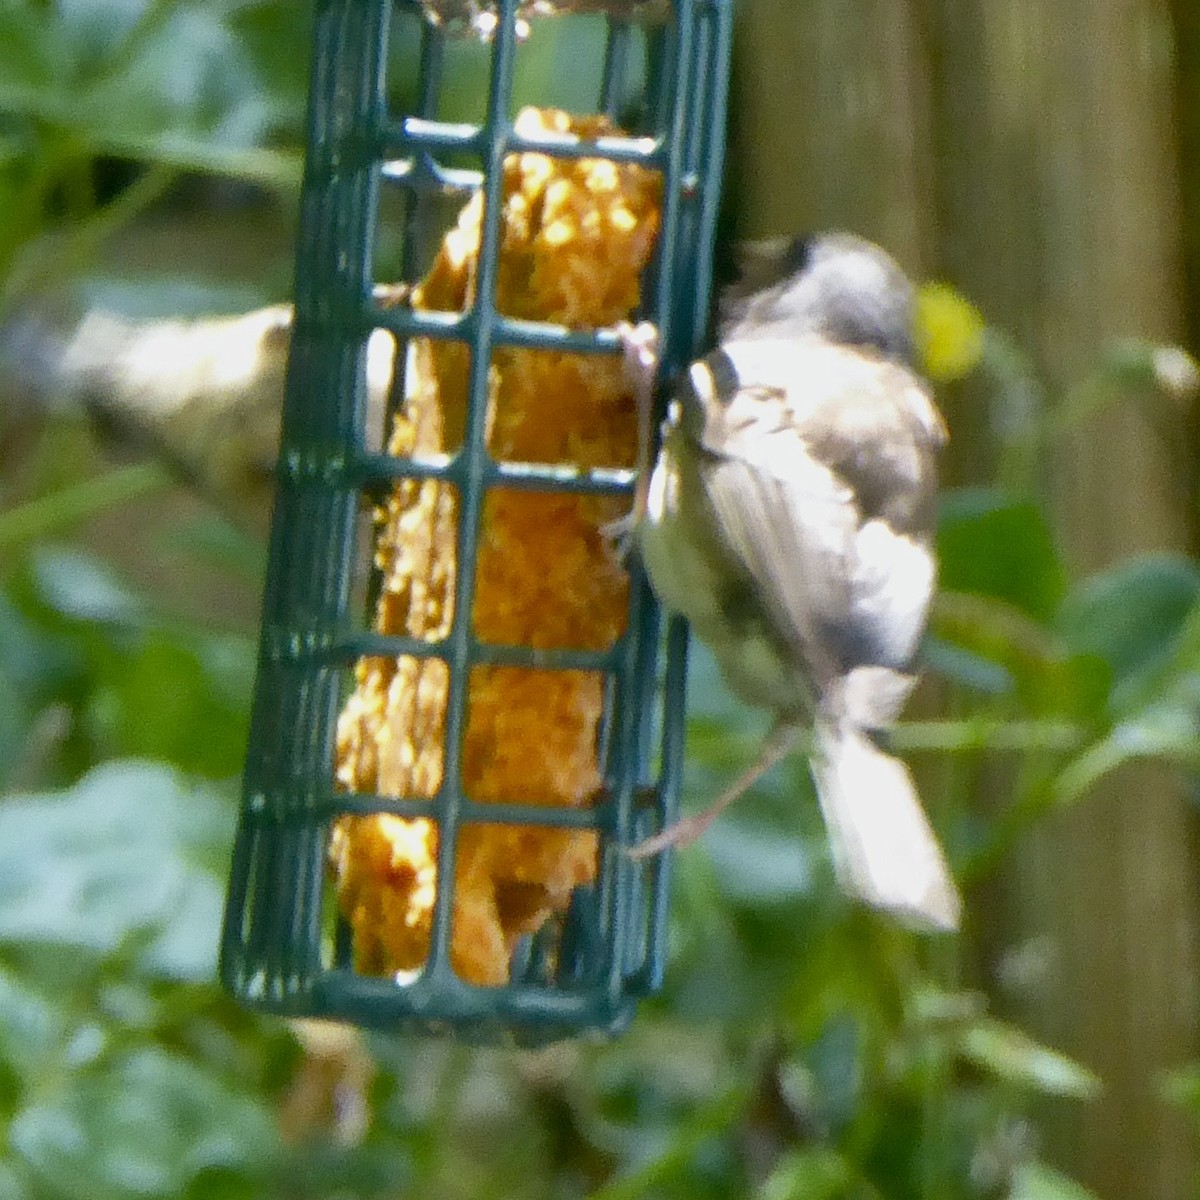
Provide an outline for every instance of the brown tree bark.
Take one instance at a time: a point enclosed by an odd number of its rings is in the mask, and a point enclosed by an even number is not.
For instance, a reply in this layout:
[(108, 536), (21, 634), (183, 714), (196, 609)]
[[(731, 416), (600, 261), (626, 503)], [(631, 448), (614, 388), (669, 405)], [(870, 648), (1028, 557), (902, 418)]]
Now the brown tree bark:
[(924, 267), (928, 254), (928, 228), (923, 206), (928, 168), (924, 125), (926, 106), (922, 80), (912, 69), (916, 31), (907, 6), (888, 0), (819, 0), (801, 5), (780, 0), (748, 0), (739, 7), (731, 91), (730, 183), (738, 236), (757, 237), (840, 228), (851, 229), (886, 245), (911, 271)]

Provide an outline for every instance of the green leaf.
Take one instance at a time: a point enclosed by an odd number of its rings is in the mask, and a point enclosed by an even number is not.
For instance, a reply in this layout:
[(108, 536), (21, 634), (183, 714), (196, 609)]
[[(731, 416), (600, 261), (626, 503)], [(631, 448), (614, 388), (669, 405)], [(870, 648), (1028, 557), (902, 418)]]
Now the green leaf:
[[(237, 34), (243, 50), (252, 60), (270, 103), (274, 123), (285, 125), (292, 140), (298, 141), (302, 138), (306, 96), (307, 74), (297, 66), (308, 61), (312, 46), (313, 11), (309, 6), (265, 2), (235, 5), (228, 18), (231, 27)], [(394, 37), (389, 40), (389, 50), (409, 50), (412, 64), (407, 74), (409, 79), (415, 80), (419, 58), (419, 39), (414, 37)], [(389, 87), (394, 87), (396, 75), (390, 64), (387, 75)]]
[(168, 534), (164, 533), (160, 540), (164, 552), (186, 555), (253, 585), (257, 591), (261, 589), (265, 560), (265, 544), (238, 528), (222, 515), (208, 510), (196, 518), (182, 522)]
[[(179, 627), (155, 612), (142, 596), (131, 591), (107, 565), (82, 552), (47, 548), (35, 554), (32, 566), (38, 600), (65, 619), (65, 628), (82, 651), (76, 674), (84, 677), (68, 700), (83, 713), (80, 727), (110, 756), (160, 758), (185, 770), (216, 778), (228, 778), (238, 773), (244, 758), (254, 657), (252, 646), (247, 638), (201, 633), (189, 627)], [(59, 693), (48, 693), (43, 701), (67, 699)]]
[(1068, 804), (1088, 792), (1101, 778), (1134, 760), (1161, 759), (1193, 773), (1200, 770), (1200, 569), (1186, 559), (1166, 554), (1140, 557), (1123, 563), (1083, 586), (1063, 608), (1064, 638), (1096, 655), (1104, 655), (1117, 677), (1109, 706), (1109, 729), (1065, 766), (1056, 783), (1057, 800)]
[(1061, 772), (1056, 783), (1056, 797), (1060, 803), (1069, 803), (1083, 796), (1103, 777), (1129, 762), (1157, 758), (1165, 760), (1194, 773), (1200, 771), (1200, 678), (1195, 678), (1191, 687), (1118, 723), (1111, 731), (1072, 760)]
[(86, 553), (59, 547), (48, 547), (38, 550), (33, 562), (33, 576), (41, 599), (56, 612), (73, 619), (119, 624), (140, 624), (146, 619), (147, 607), (143, 599), (132, 592), (106, 564)]
[(1011, 1191), (1008, 1200), (1098, 1200), (1094, 1193), (1068, 1177), (1043, 1164), (1035, 1162), (1021, 1166), (1014, 1175)]
[(1013, 678), (1005, 667), (972, 648), (957, 644), (943, 637), (930, 634), (924, 639), (921, 649), (921, 660), (927, 670), (970, 689), (990, 695), (999, 695), (1012, 690)]
[(708, 839), (706, 845), (721, 892), (733, 902), (755, 905), (786, 903), (813, 893), (815, 875), (812, 857), (803, 841), (796, 832), (789, 833), (731, 818), (718, 823), (719, 833)]
[(65, 1086), (20, 1112), (11, 1124), (8, 1139), (11, 1150), (55, 1192), (81, 1197), (177, 1196), (201, 1169), (219, 1167), (260, 1165), (276, 1148), (277, 1137), (269, 1106), (256, 1102), (183, 1057), (153, 1046), (135, 1049), (108, 1069), (78, 1075)]
[(16, 973), (0, 968), (0, 1060), (10, 1064), (21, 1079), (36, 1079), (66, 1036), (67, 1020), (51, 999), (29, 986), (28, 982)]
[(61, 792), (10, 797), (0, 808), (0, 942), (67, 947), (96, 956), (112, 956), (136, 941), (136, 959), (144, 971), (174, 979), (203, 980), (211, 978), (223, 902), (225, 858), (232, 839), (234, 812), (230, 800), (212, 789), (190, 785), (166, 767), (138, 762), (115, 762), (96, 768), (71, 788)]
[(0, 1200), (27, 1200), (32, 1194), (16, 1165), (0, 1159)]
[(23, 86), (38, 89), (52, 90), (59, 86), (65, 72), (70, 71), (70, 60), (60, 26), (34, 10), (34, 6), (25, 4), (0, 4), (0, 76), (8, 86)]
[[(1084, 719), (1103, 714), (1110, 695), (1111, 669), (1101, 660), (1085, 654), (1070, 655), (1048, 630), (1010, 602), (974, 594), (943, 590), (936, 599), (931, 619), (930, 664), (949, 668), (950, 676), (998, 695), (1011, 690), (1030, 713), (1063, 715)], [(986, 673), (989, 667), (994, 674), (990, 679)]]
[(721, 674), (720, 668), (708, 647), (693, 637), (688, 648), (688, 718), (706, 718), (719, 727), (728, 729), (731, 735), (738, 736), (763, 723), (761, 717), (731, 694)]
[(164, 759), (185, 770), (216, 778), (228, 778), (239, 772), (245, 751), (247, 727), (246, 705), (249, 692), (239, 698), (218, 692), (218, 683), (191, 647), (183, 646), (160, 632), (148, 635), (130, 658), (122, 662), (97, 699), (93, 716), (102, 726), (109, 742), (121, 756)]
[(161, 464), (143, 463), (72, 483), (0, 514), (0, 551), (10, 556), (13, 551), (50, 536), (58, 535), (99, 512), (162, 488), (171, 481), (169, 474)]
[(788, 1152), (780, 1161), (756, 1193), (756, 1200), (833, 1200), (837, 1197), (845, 1195), (853, 1177), (851, 1170), (843, 1158), (831, 1149), (817, 1148)]
[[(161, 6), (137, 26), (130, 18), (142, 16), (128, 4), (110, 5), (110, 13), (96, 14), (91, 3), (72, 7), (67, 16), (74, 38), (93, 61), (84, 75), (83, 101), (75, 118), (82, 128), (148, 133), (191, 131), (219, 143), (247, 146), (260, 142), (266, 131), (266, 108), (254, 67), (232, 32), (212, 9), (196, 5)], [(124, 18), (124, 30), (116, 23)]]
[(1195, 716), (1200, 698), (1200, 601), (1197, 601), (1180, 621), (1167, 652), (1146, 663), (1144, 668), (1132, 673), (1114, 698), (1114, 707), (1129, 719), (1138, 719), (1144, 712), (1170, 707), (1182, 710), (1189, 718)]
[(943, 494), (937, 539), (941, 585), (944, 589), (990, 597), (1010, 603), (1040, 623), (1047, 623), (1055, 614), (1066, 590), (1066, 573), (1045, 518), (1038, 506), (986, 489), (961, 489)]
[(1194, 562), (1180, 555), (1160, 554), (1133, 557), (1083, 582), (1065, 599), (1057, 624), (1067, 645), (1076, 653), (1094, 655), (1110, 664), (1117, 684), (1162, 662), (1171, 650), (1200, 594), (1200, 570)]
[(151, 0), (58, 0), (56, 6), (57, 24), (65, 40), (70, 43), (78, 59), (84, 62), (94, 64), (102, 62), (117, 52), (121, 44), (145, 18), (151, 6)]
[(821, 1130), (836, 1131), (849, 1127), (862, 1103), (866, 1087), (869, 1033), (859, 1013), (842, 1012), (831, 1015), (824, 1021), (817, 1034), (781, 1067), (780, 1088), (805, 1123)]
[(36, 731), (40, 721), (54, 718), (54, 693), (71, 671), (70, 657), (59, 643), (34, 628), (4, 594), (0, 593), (0, 691), (0, 787), (28, 766), (30, 754), (36, 757), (39, 747)]
[(1098, 1093), (1100, 1083), (1096, 1076), (1074, 1060), (1035, 1041), (1022, 1031), (997, 1020), (985, 1018), (969, 1026), (962, 1034), (959, 1049), (962, 1056), (1000, 1080), (1040, 1093), (1086, 1099)]

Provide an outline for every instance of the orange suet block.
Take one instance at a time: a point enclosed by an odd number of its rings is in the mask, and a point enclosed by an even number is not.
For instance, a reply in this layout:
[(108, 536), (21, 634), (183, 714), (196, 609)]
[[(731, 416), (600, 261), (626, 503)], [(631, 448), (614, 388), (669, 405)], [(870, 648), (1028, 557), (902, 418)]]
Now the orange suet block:
[[(655, 171), (600, 159), (557, 160), (533, 152), (507, 157), (496, 304), (504, 315), (592, 330), (633, 315), (639, 299), (639, 280), (658, 234), (661, 180)], [(475, 634), (485, 641), (545, 648), (605, 649), (624, 631), (628, 581), (600, 535), (600, 527), (623, 513), (627, 501), (494, 488), (484, 500), (472, 618)], [(591, 802), (601, 782), (595, 742), (604, 698), (599, 673), (482, 666), (471, 671), (462, 770), (466, 793), (475, 800), (579, 807)], [(595, 878), (598, 846), (594, 832), (469, 823), (459, 831), (450, 962), (462, 979), (479, 984), (504, 984), (514, 942), (566, 908), (572, 889)], [(498, 460), (630, 467), (636, 459), (637, 416), (617, 357), (498, 347), (488, 368), (488, 449)], [(419, 967), (427, 957), (436, 884), (437, 824), (379, 815), (342, 817), (334, 827), (331, 856), (340, 908), (353, 930), (356, 969), (385, 975)], [(439, 659), (372, 658), (356, 665), (356, 687), (338, 721), (337, 782), (342, 789), (396, 796), (432, 796), (441, 784), (449, 671)], [(377, 511), (375, 558), (385, 581), (373, 624), (381, 632), (435, 640), (448, 634), (453, 617), (458, 498), (451, 487), (435, 481), (399, 483)], [(409, 395), (391, 430), (388, 451), (399, 456), (455, 450), (464, 439), (470, 349), (454, 342), (418, 340), (413, 346)], [(474, 302), (483, 203), (478, 195), (466, 205), (412, 299), (417, 310), (463, 311)], [(619, 133), (606, 118), (527, 108), (515, 123), (525, 136), (544, 131), (590, 138)]]

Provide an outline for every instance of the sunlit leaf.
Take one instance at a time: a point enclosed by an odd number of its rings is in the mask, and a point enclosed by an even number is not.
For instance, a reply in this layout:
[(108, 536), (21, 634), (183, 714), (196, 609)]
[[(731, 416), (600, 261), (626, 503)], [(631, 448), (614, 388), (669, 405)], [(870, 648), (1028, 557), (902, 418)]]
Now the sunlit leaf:
[(41, 597), (45, 603), (62, 615), (88, 621), (119, 623), (135, 623), (144, 619), (147, 609), (145, 601), (125, 585), (112, 570), (93, 556), (66, 548), (49, 547), (40, 549), (33, 560), (33, 574)]
[(258, 1164), (272, 1152), (276, 1138), (271, 1112), (180, 1055), (149, 1047), (133, 1051), (105, 1071), (83, 1074), (16, 1114), (8, 1133), (9, 1146), (54, 1192), (81, 1197), (172, 1196), (180, 1194), (194, 1174), (208, 1167)]
[(1024, 1164), (1016, 1173), (1007, 1200), (1097, 1200), (1095, 1194), (1070, 1178), (1041, 1163)]
[(821, 1148), (788, 1152), (781, 1160), (755, 1194), (757, 1200), (833, 1200), (837, 1197), (845, 1195), (853, 1177), (852, 1171), (842, 1157), (832, 1150)]
[(215, 948), (223, 901), (223, 858), (232, 839), (233, 809), (228, 798), (212, 790), (190, 785), (166, 767), (136, 762), (116, 762), (94, 769), (74, 787), (57, 793), (10, 797), (0, 807), (0, 942), (71, 947), (95, 956), (114, 955), (137, 937), (141, 968), (173, 978), (209, 979), (215, 969)]
[(991, 1019), (983, 1019), (968, 1026), (961, 1035), (960, 1050), (964, 1057), (1001, 1080), (1045, 1094), (1087, 1098), (1099, 1091), (1100, 1081), (1088, 1070), (1068, 1057), (1037, 1042), (1016, 1027)]

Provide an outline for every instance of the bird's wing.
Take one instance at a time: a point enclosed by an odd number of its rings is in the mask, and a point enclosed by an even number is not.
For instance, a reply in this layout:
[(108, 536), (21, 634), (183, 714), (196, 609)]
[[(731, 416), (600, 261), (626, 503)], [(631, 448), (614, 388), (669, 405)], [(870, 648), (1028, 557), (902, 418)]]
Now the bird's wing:
[(845, 621), (850, 611), (850, 557), (859, 519), (851, 490), (808, 452), (793, 430), (777, 420), (784, 397), (766, 389), (742, 392), (734, 402), (739, 411), (726, 416), (729, 436), (707, 462), (701, 475), (725, 548), (747, 573), (774, 629), (798, 652), (816, 681), (828, 682), (841, 673), (838, 651), (827, 627)]
[[(706, 453), (702, 479), (727, 550), (748, 574), (777, 632), (797, 650), (816, 680), (823, 685), (864, 663), (903, 668), (916, 646), (933, 586), (933, 561), (926, 541), (932, 511), (933, 461), (940, 425), (914, 375), (848, 348), (792, 342), (780, 343), (776, 362), (760, 346), (749, 356), (735, 352), (712, 364), (712, 386), (698, 440)], [(763, 378), (781, 379), (782, 386), (764, 386)]]

